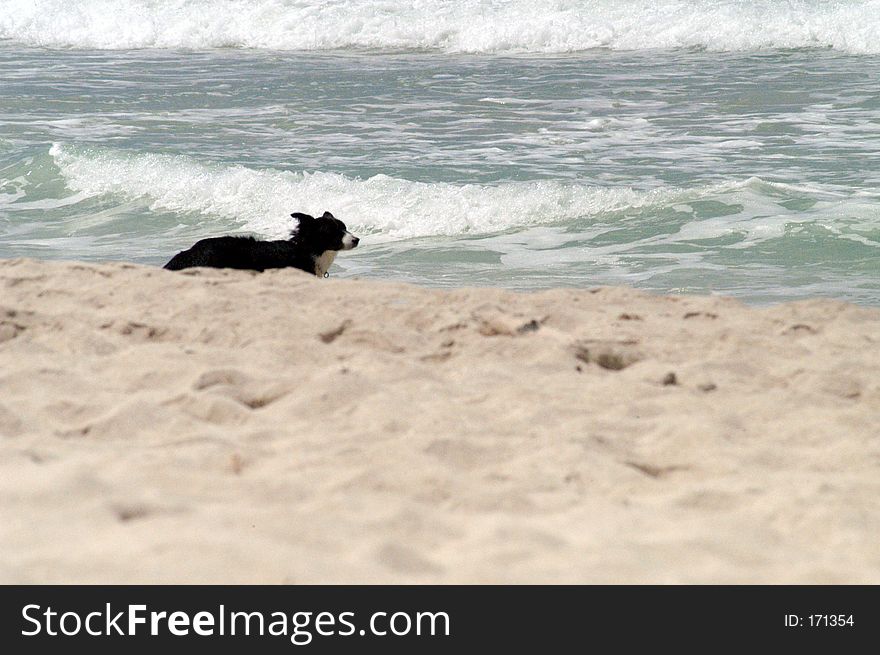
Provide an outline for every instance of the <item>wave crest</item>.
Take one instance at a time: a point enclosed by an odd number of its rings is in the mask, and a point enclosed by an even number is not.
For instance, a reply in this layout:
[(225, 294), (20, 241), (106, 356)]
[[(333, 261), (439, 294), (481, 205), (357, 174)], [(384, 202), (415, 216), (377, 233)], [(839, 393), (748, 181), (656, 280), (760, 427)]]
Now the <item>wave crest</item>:
[(152, 210), (221, 218), (240, 229), (272, 237), (284, 236), (290, 228), (289, 214), (294, 210), (317, 214), (329, 209), (357, 232), (379, 234), (394, 239), (445, 235), (486, 234), (534, 225), (560, 223), (694, 197), (700, 193), (669, 189), (642, 191), (624, 188), (601, 188), (576, 183), (553, 181), (510, 182), (495, 185), (423, 183), (379, 175), (363, 180), (328, 172), (305, 173), (273, 170), (256, 170), (238, 165), (202, 164), (184, 155), (128, 154), (109, 150), (72, 148), (56, 143), (49, 151), (70, 189), (86, 196), (114, 195), (125, 201), (144, 200)]
[(630, 50), (694, 47), (720, 51), (786, 48), (830, 48), (858, 54), (880, 53), (880, 0), (855, 0), (845, 3), (816, 0), (694, 0), (449, 0), (442, 2), (383, 0), (326, 0), (320, 3), (303, 0), (4, 0), (4, 11), (0, 17), (0, 37), (38, 46), (102, 49), (161, 48), (199, 49), (232, 47), (304, 51), (344, 49), (433, 50), (454, 53), (566, 53), (598, 48)]

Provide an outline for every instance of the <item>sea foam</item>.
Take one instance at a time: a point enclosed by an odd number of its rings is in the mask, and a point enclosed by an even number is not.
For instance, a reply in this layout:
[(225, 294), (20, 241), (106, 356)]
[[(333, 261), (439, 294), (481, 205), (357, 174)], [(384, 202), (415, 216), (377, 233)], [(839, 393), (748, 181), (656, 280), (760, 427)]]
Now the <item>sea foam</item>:
[(70, 189), (86, 196), (114, 196), (125, 202), (142, 199), (151, 210), (205, 216), (220, 219), (238, 229), (276, 238), (285, 235), (292, 225), (288, 216), (293, 210), (317, 214), (330, 210), (354, 230), (391, 239), (495, 233), (533, 225), (558, 224), (652, 205), (694, 199), (708, 190), (603, 188), (575, 182), (546, 181), (510, 182), (491, 185), (416, 182), (383, 175), (360, 179), (329, 172), (296, 172), (199, 162), (185, 155), (130, 153), (104, 149), (86, 149), (56, 144), (49, 151)]
[(389, 0), (33, 0), (0, 0), (0, 37), (39, 46), (97, 49), (165, 48), (246, 48), (295, 50), (371, 49), (388, 50), (433, 50), (452, 53), (565, 53), (597, 48), (628, 50), (683, 48), (701, 48), (720, 51), (791, 48), (831, 48), (850, 53), (880, 53), (880, 0), (829, 2), (822, 0), (527, 0), (448, 0), (440, 2)]
[[(49, 153), (68, 188), (80, 199), (101, 198), (125, 211), (179, 214), (181, 223), (202, 231), (201, 224), (210, 224), (209, 231), (239, 231), (272, 238), (286, 237), (293, 224), (288, 214), (298, 210), (316, 215), (330, 210), (359, 235), (370, 235), (373, 243), (425, 237), (477, 236), (513, 232), (539, 226), (574, 227), (599, 234), (610, 229), (643, 229), (645, 225), (671, 220), (669, 227), (656, 237), (661, 242), (695, 241), (739, 235), (743, 246), (782, 236), (791, 225), (821, 221), (847, 230), (876, 229), (876, 205), (873, 198), (855, 199), (838, 190), (770, 182), (755, 177), (687, 188), (663, 187), (648, 189), (596, 186), (585, 182), (552, 180), (479, 184), (424, 183), (382, 175), (362, 179), (331, 172), (306, 172), (251, 168), (236, 164), (205, 163), (185, 155), (142, 153), (54, 144)], [(733, 213), (701, 216), (695, 206), (704, 200), (722, 200), (730, 205)], [(807, 198), (814, 207), (810, 214), (787, 209), (786, 201)]]

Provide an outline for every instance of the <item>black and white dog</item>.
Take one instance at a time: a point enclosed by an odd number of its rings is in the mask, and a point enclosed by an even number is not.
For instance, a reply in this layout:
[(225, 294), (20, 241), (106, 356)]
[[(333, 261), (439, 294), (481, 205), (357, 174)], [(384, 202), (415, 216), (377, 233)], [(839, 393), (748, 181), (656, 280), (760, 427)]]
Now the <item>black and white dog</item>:
[(245, 269), (259, 271), (272, 268), (294, 267), (324, 278), (338, 251), (351, 249), (357, 246), (359, 239), (348, 232), (344, 223), (336, 218), (328, 211), (318, 218), (299, 212), (290, 215), (298, 220), (297, 228), (288, 240), (263, 241), (250, 237), (225, 236), (200, 240), (190, 248), (175, 255), (163, 268), (170, 270), (178, 270), (191, 267), (208, 267)]

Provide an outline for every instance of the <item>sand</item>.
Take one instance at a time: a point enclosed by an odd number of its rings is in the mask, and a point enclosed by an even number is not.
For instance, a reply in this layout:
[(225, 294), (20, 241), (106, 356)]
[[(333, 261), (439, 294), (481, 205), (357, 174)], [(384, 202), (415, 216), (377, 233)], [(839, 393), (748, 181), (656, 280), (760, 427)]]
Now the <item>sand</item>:
[(176, 273), (138, 265), (0, 261), (0, 583), (880, 583), (880, 311), (823, 299), (755, 309), (722, 297), (662, 297), (623, 288), (585, 288), (522, 294), (493, 289), (437, 290), (371, 281), (318, 279), (295, 270), (253, 273), (202, 269)]

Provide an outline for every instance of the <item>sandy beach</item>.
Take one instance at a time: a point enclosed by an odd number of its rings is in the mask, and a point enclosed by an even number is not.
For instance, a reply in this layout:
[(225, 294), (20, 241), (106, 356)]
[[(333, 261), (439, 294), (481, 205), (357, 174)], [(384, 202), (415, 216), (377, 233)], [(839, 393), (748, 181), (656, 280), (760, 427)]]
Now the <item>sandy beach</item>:
[(217, 270), (168, 271), (127, 264), (58, 263), (19, 259), (0, 261), (0, 577), (2, 583), (880, 583), (880, 311), (823, 299), (756, 309), (722, 297), (656, 297), (627, 288), (590, 288), (521, 294), (486, 288), (442, 290), (355, 280), (319, 280), (292, 269), (257, 274)]

